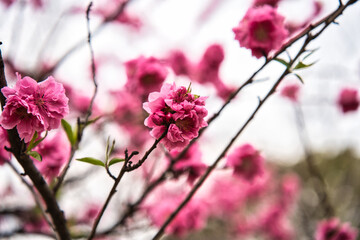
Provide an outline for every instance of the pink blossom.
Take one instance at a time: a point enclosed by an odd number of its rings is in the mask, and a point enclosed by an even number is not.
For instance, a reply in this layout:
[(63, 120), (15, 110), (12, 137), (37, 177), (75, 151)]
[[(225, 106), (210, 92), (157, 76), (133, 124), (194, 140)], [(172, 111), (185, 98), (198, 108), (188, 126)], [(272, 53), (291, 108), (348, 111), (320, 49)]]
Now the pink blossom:
[(220, 66), (224, 59), (225, 55), (223, 47), (219, 44), (211, 44), (205, 51), (202, 57), (195, 70), (195, 80), (203, 84), (206, 83), (211, 83), (215, 87), (217, 91), (217, 95), (224, 99), (227, 99), (231, 93), (232, 93), (233, 89), (226, 86), (219, 76)]
[(69, 112), (68, 103), (68, 98), (66, 97), (64, 88), (62, 84), (56, 82), (53, 77), (48, 77), (45, 81), (38, 83), (30, 77), (26, 77), (22, 78), (18, 73), (18, 80), (14, 88), (5, 87), (1, 90), (6, 99), (6, 104), (3, 112), (0, 118), (0, 124), (6, 129), (13, 129), (16, 125), (20, 138), (25, 140), (25, 142), (29, 142), (36, 131), (41, 132), (47, 130), (55, 129), (59, 127), (61, 119)]
[(234, 168), (234, 174), (243, 178), (249, 181), (253, 181), (256, 177), (261, 176), (264, 172), (264, 159), (260, 154), (252, 145), (248, 144), (244, 144), (233, 151), (227, 158), (226, 166)]
[[(202, 154), (201, 152), (198, 144), (193, 144), (186, 153), (184, 157), (179, 159), (174, 165), (174, 170), (179, 174), (183, 173), (184, 172), (188, 172), (188, 182), (191, 184), (200, 176), (204, 173), (207, 167), (201, 160), (201, 156)], [(170, 153), (173, 158), (176, 158), (180, 151), (176, 150), (174, 150)]]
[(277, 7), (279, 3), (282, 0), (254, 0), (252, 5), (254, 6), (252, 7), (259, 7), (264, 5), (268, 5), (272, 7)]
[(162, 142), (169, 151), (173, 149), (181, 149), (187, 145), (189, 141), (198, 136), (198, 132), (200, 128), (207, 126), (207, 122), (203, 119), (207, 115), (207, 111), (204, 106), (206, 97), (199, 97), (192, 94), (184, 87), (176, 87), (175, 83), (173, 84), (164, 84), (160, 91), (161, 92), (154, 92), (149, 94), (149, 101), (143, 104), (144, 109), (151, 115), (145, 119), (145, 126), (152, 128), (150, 135), (158, 139), (168, 129), (166, 136), (162, 140)]
[(264, 212), (263, 216), (260, 217), (259, 221), (259, 225), (260, 229), (269, 237), (266, 239), (277, 240), (290, 240), (294, 239), (294, 232), (292, 228), (287, 220), (286, 216), (286, 212), (281, 205), (277, 204), (275, 204), (268, 209)]
[(100, 205), (95, 203), (92, 203), (88, 205), (86, 209), (82, 214), (78, 220), (80, 223), (89, 224), (93, 221), (100, 211), (101, 210), (101, 206)]
[(345, 223), (341, 224), (338, 218), (332, 218), (331, 219), (327, 219), (322, 221), (318, 223), (315, 235), (315, 240), (354, 240), (357, 238), (357, 234), (358, 234), (356, 229), (351, 227), (348, 223)]
[(180, 75), (189, 76), (189, 77), (193, 74), (194, 68), (193, 64), (190, 61), (183, 52), (179, 50), (174, 50), (176, 51), (172, 51), (167, 59), (168, 63), (176, 75)]
[(6, 149), (5, 151), (5, 146), (9, 148), (10, 147), (10, 143), (9, 143), (7, 131), (2, 127), (0, 125), (0, 166), (4, 164), (4, 163), (10, 159), (11, 155)]
[[(202, 199), (198, 198), (193, 198), (179, 213), (166, 229), (165, 232), (168, 234), (173, 234), (177, 236), (182, 237), (189, 233), (191, 231), (202, 229), (205, 226), (208, 215), (208, 208), (206, 204)], [(164, 191), (156, 197), (153, 201), (146, 203), (143, 209), (146, 211), (147, 215), (155, 226), (160, 227), (177, 207), (185, 196), (183, 193), (170, 193)]]
[(8, 8), (14, 3), (15, 3), (16, 0), (0, 0), (1, 3), (5, 5), (6, 8)]
[(295, 175), (292, 175), (288, 174), (290, 175), (286, 175), (282, 178), (281, 185), (280, 199), (283, 208), (286, 208), (295, 203), (296, 197), (298, 196), (300, 189), (300, 182), (299, 178)]
[(284, 25), (284, 17), (277, 13), (276, 9), (271, 7), (265, 4), (264, 6), (256, 8), (250, 8), (242, 19), (237, 27), (233, 28), (233, 32), (235, 33), (235, 39), (239, 41), (241, 47), (249, 48), (252, 52), (252, 55), (258, 58), (264, 56), (268, 56), (270, 51), (279, 49), (284, 41), (288, 37), (288, 33)]
[(53, 136), (49, 136), (38, 145), (34, 150), (38, 152), (42, 157), (42, 163), (34, 159), (34, 163), (42, 174), (50, 179), (52, 179), (58, 175), (61, 169), (66, 162), (69, 158), (70, 154), (70, 146), (69, 142), (67, 138), (63, 132), (58, 132)]
[(343, 113), (347, 113), (350, 112), (355, 111), (358, 109), (360, 101), (357, 89), (351, 88), (343, 88), (340, 92), (340, 93), (337, 100), (337, 104), (341, 109)]
[[(91, 101), (91, 97), (86, 95), (81, 91), (73, 88), (71, 85), (67, 84), (63, 84), (63, 85), (65, 89), (66, 95), (69, 99), (69, 104), (70, 112), (72, 113), (76, 112), (78, 114), (83, 114), (85, 115), (88, 111)], [(95, 101), (92, 106), (92, 116), (94, 117), (99, 116), (103, 113)]]
[(147, 58), (142, 56), (138, 58), (125, 63), (127, 76), (127, 82), (125, 88), (132, 93), (141, 95), (146, 98), (149, 93), (159, 90), (164, 81), (167, 76), (168, 72), (164, 64), (163, 64), (157, 59), (153, 57)]
[(294, 102), (298, 102), (299, 100), (300, 87), (299, 84), (295, 84), (295, 83), (293, 84), (289, 84), (285, 86), (280, 89), (280, 95)]

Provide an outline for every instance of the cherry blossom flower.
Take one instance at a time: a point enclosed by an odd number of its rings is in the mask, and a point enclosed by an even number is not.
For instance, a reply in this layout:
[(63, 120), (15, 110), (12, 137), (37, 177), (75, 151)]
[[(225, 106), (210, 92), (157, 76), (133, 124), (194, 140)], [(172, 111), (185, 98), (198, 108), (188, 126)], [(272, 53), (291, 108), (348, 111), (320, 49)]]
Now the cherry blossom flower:
[(207, 111), (204, 106), (206, 97), (200, 97), (192, 94), (184, 87), (176, 87), (175, 82), (173, 85), (165, 83), (159, 92), (154, 92), (149, 94), (149, 101), (143, 104), (144, 109), (151, 115), (145, 119), (145, 126), (152, 128), (151, 135), (155, 138), (160, 138), (167, 129), (167, 134), (162, 140), (162, 142), (169, 151), (175, 149), (179, 150), (186, 146), (189, 142), (189, 141), (198, 136), (198, 132), (200, 128), (207, 126), (207, 122), (203, 119), (207, 115)]
[(292, 101), (293, 102), (298, 102), (299, 100), (300, 88), (299, 84), (294, 83), (292, 84), (288, 84), (284, 86), (280, 89), (280, 95)]
[(70, 146), (69, 142), (67, 138), (63, 133), (59, 131), (53, 136), (49, 136), (42, 141), (38, 146), (33, 149), (36, 151), (43, 157), (41, 162), (34, 160), (34, 162), (37, 167), (42, 174), (50, 179), (57, 177), (60, 171), (63, 166), (67, 161), (70, 155)]
[(173, 50), (169, 55), (167, 59), (167, 61), (170, 66), (174, 72), (177, 76), (182, 76), (180, 75), (191, 77), (192, 73), (193, 75), (194, 68), (193, 64), (190, 61), (185, 54), (185, 53), (179, 50)]
[(261, 176), (264, 172), (264, 159), (260, 154), (252, 145), (248, 144), (244, 144), (233, 151), (227, 158), (226, 166), (234, 168), (234, 174), (240, 177), (249, 181), (253, 181), (256, 177)]
[(344, 114), (345, 113), (352, 112), (357, 110), (359, 106), (360, 102), (357, 89), (351, 88), (343, 88), (340, 92), (339, 97), (338, 95), (337, 103), (340, 108)]
[(279, 49), (284, 41), (288, 37), (288, 33), (284, 25), (284, 17), (277, 13), (276, 9), (266, 5), (263, 6), (249, 9), (237, 27), (233, 28), (233, 32), (235, 33), (235, 39), (239, 41), (241, 47), (249, 48), (252, 52), (252, 55), (258, 58), (264, 56), (268, 56), (270, 51)]
[(8, 8), (14, 3), (15, 3), (16, 0), (0, 0), (0, 3), (4, 4), (6, 8)]
[[(182, 237), (189, 233), (191, 231), (202, 229), (205, 225), (207, 220), (208, 214), (208, 208), (205, 202), (200, 198), (193, 198), (179, 213), (165, 230), (166, 234), (172, 234), (177, 236)], [(155, 226), (160, 227), (170, 215), (178, 206), (182, 200), (185, 196), (183, 192), (179, 193), (173, 193), (164, 190), (159, 194), (151, 201), (149, 201), (143, 206), (143, 210), (145, 210), (147, 215)]]
[[(201, 156), (202, 154), (201, 152), (198, 144), (193, 144), (185, 154), (184, 157), (180, 158), (174, 165), (174, 170), (179, 174), (183, 173), (184, 172), (188, 172), (188, 182), (191, 184), (200, 176), (204, 173), (207, 167), (201, 160)], [(172, 157), (176, 158), (180, 151), (176, 150), (174, 150), (169, 153)]]
[(0, 126), (0, 166), (4, 164), (5, 162), (9, 160), (11, 156), (9, 152), (6, 149), (5, 151), (5, 146), (8, 147), (10, 147), (10, 144), (8, 140), (8, 136), (7, 132), (4, 128)]
[(330, 219), (324, 220), (318, 223), (315, 235), (315, 240), (355, 240), (357, 237), (357, 230), (353, 228), (347, 223), (345, 223), (341, 224), (338, 218), (332, 218)]
[(127, 82), (125, 88), (132, 93), (141, 95), (146, 98), (150, 92), (158, 91), (163, 83), (167, 76), (168, 72), (164, 64), (163, 64), (157, 59), (153, 57), (146, 58), (142, 56), (138, 58), (125, 63), (127, 76)]
[(18, 80), (14, 88), (6, 87), (2, 88), (2, 92), (6, 99), (6, 104), (3, 112), (0, 118), (0, 123), (4, 129), (13, 129), (16, 125), (20, 138), (27, 142), (29, 142), (36, 131), (41, 132), (47, 130), (55, 129), (59, 127), (61, 119), (69, 113), (68, 102), (68, 98), (66, 97), (64, 88), (62, 84), (56, 82), (54, 78), (50, 76), (42, 82), (38, 83), (33, 79), (29, 77), (22, 78), (18, 73)]
[(259, 7), (264, 5), (268, 5), (272, 7), (277, 7), (279, 3), (282, 0), (254, 0), (252, 5), (254, 6), (252, 7)]

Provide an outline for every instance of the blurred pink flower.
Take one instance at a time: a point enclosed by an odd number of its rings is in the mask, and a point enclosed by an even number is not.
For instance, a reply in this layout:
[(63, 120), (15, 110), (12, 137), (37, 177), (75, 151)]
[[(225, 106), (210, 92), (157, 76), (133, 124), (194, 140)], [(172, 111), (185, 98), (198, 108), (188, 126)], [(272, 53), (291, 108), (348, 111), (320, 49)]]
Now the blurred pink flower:
[(281, 179), (280, 200), (283, 208), (287, 208), (291, 205), (294, 204), (299, 193), (300, 189), (300, 182), (299, 178), (295, 175), (293, 174), (290, 174), (286, 175)]
[(273, 204), (270, 208), (266, 210), (260, 218), (258, 223), (260, 228), (262, 232), (266, 234), (268, 238), (265, 239), (276, 240), (290, 240), (294, 239), (294, 232), (288, 221), (287, 216), (287, 209), (284, 209), (281, 204)]
[[(174, 170), (179, 174), (183, 173), (184, 172), (188, 172), (188, 182), (191, 184), (200, 176), (204, 173), (207, 167), (208, 166), (201, 161), (202, 154), (200, 150), (199, 145), (195, 143), (189, 149), (186, 153), (184, 157), (179, 159), (174, 165)], [(169, 153), (172, 157), (176, 158), (180, 151), (176, 150), (174, 150)]]
[(56, 82), (54, 78), (50, 76), (42, 82), (38, 83), (33, 79), (29, 77), (22, 78), (19, 74), (17, 76), (18, 80), (14, 88), (6, 87), (2, 88), (2, 92), (6, 98), (6, 104), (3, 112), (0, 118), (0, 124), (6, 129), (13, 129), (16, 125), (20, 138), (27, 142), (29, 142), (36, 131), (41, 132), (47, 130), (55, 129), (59, 127), (61, 119), (69, 113), (68, 102), (68, 98), (66, 97), (64, 88), (62, 84)]
[(299, 84), (294, 83), (292, 84), (288, 84), (284, 86), (280, 89), (280, 95), (294, 102), (298, 102), (299, 100), (300, 87)]
[(63, 132), (59, 130), (54, 136), (50, 136), (41, 142), (38, 146), (33, 149), (36, 151), (42, 156), (42, 162), (35, 160), (33, 161), (41, 173), (48, 178), (51, 179), (58, 176), (59, 173), (64, 164), (66, 163), (69, 158), (70, 154), (70, 144), (67, 138)]
[[(168, 234), (172, 234), (181, 237), (185, 236), (187, 234), (191, 231), (202, 229), (205, 225), (207, 220), (208, 214), (208, 208), (206, 204), (202, 199), (198, 198), (193, 198), (179, 213), (166, 229), (165, 232)], [(149, 202), (144, 205), (143, 210), (145, 210), (147, 215), (155, 226), (160, 227), (170, 215), (178, 206), (186, 195), (177, 193), (170, 193), (166, 191), (162, 191), (153, 201)]]
[(258, 151), (252, 145), (248, 144), (244, 144), (233, 151), (227, 158), (226, 166), (234, 168), (234, 174), (244, 179), (252, 182), (255, 178), (260, 176), (264, 174), (264, 160)]
[(11, 158), (11, 154), (6, 150), (5, 151), (5, 146), (9, 148), (10, 147), (10, 143), (9, 143), (7, 131), (2, 127), (0, 125), (0, 166), (2, 165)]
[(279, 49), (282, 45), (284, 41), (288, 36), (288, 33), (284, 25), (284, 17), (277, 13), (276, 9), (268, 5), (264, 5), (264, 6), (256, 8), (250, 8), (242, 19), (237, 27), (233, 28), (233, 32), (235, 33), (235, 39), (239, 41), (241, 47), (249, 48), (252, 52), (252, 55), (258, 58), (264, 56), (268, 56), (270, 51)]
[(137, 94), (141, 96), (146, 99), (146, 98), (150, 92), (158, 91), (162, 85), (164, 81), (167, 76), (168, 72), (164, 64), (163, 64), (157, 59), (153, 57), (146, 58), (142, 56), (138, 58), (125, 63), (127, 76), (127, 82), (125, 88), (132, 93)]
[(252, 4), (254, 8), (255, 7), (259, 7), (264, 5), (268, 5), (272, 7), (277, 7), (279, 2), (282, 0), (254, 0)]
[(8, 8), (14, 3), (15, 3), (16, 0), (0, 0), (0, 3), (4, 4), (6, 8)]
[(170, 66), (176, 75), (177, 75), (191, 76), (194, 70), (194, 66), (193, 65), (183, 52), (179, 50), (175, 50), (170, 53), (167, 59), (167, 61)]
[(315, 235), (315, 240), (355, 240), (357, 236), (357, 231), (356, 229), (351, 227), (348, 223), (345, 223), (341, 224), (338, 218), (331, 218), (331, 219), (327, 219), (322, 221), (318, 223)]
[(181, 149), (187, 145), (189, 141), (198, 136), (198, 132), (200, 128), (207, 126), (207, 122), (203, 119), (207, 115), (207, 111), (204, 106), (206, 97), (199, 97), (192, 94), (184, 87), (176, 87), (175, 83), (173, 84), (164, 84), (160, 92), (154, 92), (149, 94), (149, 102), (145, 102), (143, 105), (144, 109), (151, 115), (145, 119), (145, 126), (152, 128), (151, 135), (158, 140), (168, 127), (168, 131), (162, 142), (169, 151), (173, 149)]
[(343, 113), (347, 113), (350, 112), (355, 111), (358, 109), (360, 101), (358, 94), (358, 90), (353, 88), (343, 88), (340, 92), (337, 101), (338, 106), (340, 107)]

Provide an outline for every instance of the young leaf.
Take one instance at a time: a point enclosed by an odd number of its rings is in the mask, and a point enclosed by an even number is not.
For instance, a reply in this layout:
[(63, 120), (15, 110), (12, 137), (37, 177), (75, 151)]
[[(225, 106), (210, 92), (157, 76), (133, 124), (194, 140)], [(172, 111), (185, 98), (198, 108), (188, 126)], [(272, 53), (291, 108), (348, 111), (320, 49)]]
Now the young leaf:
[(125, 159), (118, 158), (114, 158), (112, 159), (111, 159), (108, 165), (109, 166), (110, 166), (117, 163), (125, 161)]
[(105, 165), (101, 160), (89, 157), (84, 157), (86, 158), (82, 158), (76, 159), (76, 160), (92, 164), (92, 165), (96, 165), (100, 166), (105, 167)]
[(274, 60), (282, 64), (288, 68), (289, 67), (289, 63), (284, 60), (279, 58), (275, 58)]
[(86, 125), (87, 126), (92, 124), (99, 120), (101, 117), (102, 116), (99, 116), (93, 119), (88, 121)]
[(298, 69), (302, 69), (307, 68), (313, 65), (314, 64), (316, 63), (314, 62), (310, 64), (304, 64), (304, 63), (300, 61), (301, 62), (297, 62), (299, 63), (294, 67), (294, 70)]
[(38, 137), (38, 133), (36, 130), (31, 140), (28, 145), (26, 152), (28, 152), (32, 149), (34, 148), (34, 143)]
[(300, 75), (299, 75), (295, 73), (293, 74), (299, 79), (302, 84), (304, 84), (304, 82)]
[(28, 155), (41, 162), (42, 161), (42, 157), (38, 152), (34, 151), (31, 151), (27, 152)]
[(66, 133), (69, 140), (72, 146), (75, 144), (75, 140), (74, 133), (71, 126), (66, 120), (62, 119), (61, 122), (61, 124)]
[[(32, 139), (31, 142), (30, 141), (29, 145), (27, 149), (27, 152), (31, 151), (33, 149), (38, 145), (47, 137), (48, 131), (46, 131), (45, 136), (40, 139), (34, 142), (33, 141)], [(36, 133), (34, 136), (37, 135)]]

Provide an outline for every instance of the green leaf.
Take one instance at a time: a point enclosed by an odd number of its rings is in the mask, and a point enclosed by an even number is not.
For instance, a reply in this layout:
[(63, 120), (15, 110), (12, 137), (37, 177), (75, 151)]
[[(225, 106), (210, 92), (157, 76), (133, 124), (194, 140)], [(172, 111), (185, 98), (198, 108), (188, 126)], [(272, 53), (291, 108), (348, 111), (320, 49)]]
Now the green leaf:
[(111, 159), (108, 165), (109, 166), (110, 166), (117, 163), (125, 161), (125, 159), (118, 158), (114, 158), (112, 159)]
[(92, 165), (96, 165), (100, 166), (105, 167), (105, 165), (101, 160), (89, 157), (84, 157), (86, 158), (82, 158), (76, 159), (76, 160), (92, 164)]
[(28, 152), (32, 149), (34, 148), (34, 143), (38, 137), (38, 133), (36, 130), (31, 140), (28, 145), (26, 152)]
[(99, 116), (95, 118), (91, 120), (89, 120), (86, 124), (86, 126), (88, 126), (98, 121), (102, 116)]
[(275, 58), (274, 60), (282, 64), (288, 68), (289, 67), (289, 63), (284, 60), (279, 58)]
[(28, 155), (41, 162), (42, 161), (42, 157), (38, 152), (34, 151), (31, 151), (27, 152)]
[(299, 63), (294, 67), (294, 70), (298, 69), (302, 69), (307, 68), (311, 66), (317, 62), (314, 62), (310, 64), (304, 64), (304, 63), (300, 61), (301, 62), (297, 62)]
[(61, 124), (66, 133), (69, 140), (72, 146), (75, 144), (75, 136), (71, 126), (66, 120), (62, 119), (61, 122)]
[(307, 51), (310, 52), (306, 55), (305, 56), (304, 58), (303, 56), (303, 60), (304, 60), (309, 57), (320, 48), (317, 48), (315, 49)]
[(300, 75), (299, 75), (295, 73), (293, 74), (299, 79), (302, 84), (305, 84), (303, 80)]

